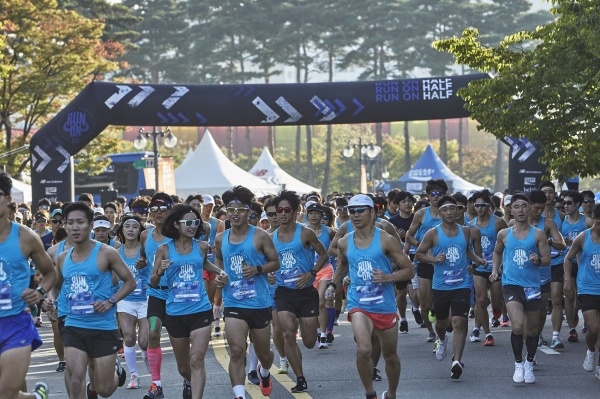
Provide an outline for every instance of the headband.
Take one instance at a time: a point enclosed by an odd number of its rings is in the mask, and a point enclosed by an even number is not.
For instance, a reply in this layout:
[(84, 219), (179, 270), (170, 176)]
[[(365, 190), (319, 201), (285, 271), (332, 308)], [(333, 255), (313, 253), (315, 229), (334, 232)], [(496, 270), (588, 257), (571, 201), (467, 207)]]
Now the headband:
[(439, 207), (437, 208), (440, 209), (451, 206), (458, 207), (458, 205), (452, 203), (448, 203), (443, 205)]
[(110, 229), (110, 222), (105, 220), (97, 220), (93, 222), (93, 229), (100, 228), (98, 227), (103, 227), (109, 229)]
[(131, 218), (131, 219), (126, 220), (122, 223), (124, 224), (131, 221), (136, 223), (137, 224), (141, 226), (141, 225), (135, 218)]

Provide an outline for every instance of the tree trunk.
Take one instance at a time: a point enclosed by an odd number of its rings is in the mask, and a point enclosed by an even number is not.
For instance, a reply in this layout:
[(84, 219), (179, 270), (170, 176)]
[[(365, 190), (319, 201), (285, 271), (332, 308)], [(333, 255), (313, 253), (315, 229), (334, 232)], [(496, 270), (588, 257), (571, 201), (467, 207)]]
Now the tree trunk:
[(459, 118), (458, 141), (458, 171), (459, 176), (463, 177), (463, 118)]
[(494, 190), (497, 192), (503, 192), (505, 187), (504, 184), (505, 157), (506, 146), (501, 140), (497, 140), (497, 153), (495, 167), (495, 186)]
[(295, 167), (294, 171), (295, 173), (295, 177), (298, 177), (300, 173), (300, 158), (301, 136), (301, 126), (296, 126), (296, 130), (295, 151)]
[(409, 122), (405, 120), (404, 125), (404, 153), (405, 151), (404, 160), (404, 164), (405, 172), (410, 170), (411, 168), (410, 142), (409, 129)]
[(446, 121), (447, 120), (443, 119), (440, 122), (440, 154), (439, 154), (442, 161), (443, 161), (446, 165), (448, 161), (447, 142)]
[(233, 150), (233, 129), (230, 125), (227, 129), (227, 152), (228, 158), (232, 161), (234, 160), (235, 156)]
[(251, 134), (250, 127), (246, 125), (245, 129), (245, 133), (246, 143), (248, 154), (247, 169), (249, 170), (253, 165), (253, 156), (252, 151)]
[(307, 158), (308, 180), (308, 184), (313, 185), (313, 187), (315, 183), (314, 178), (314, 174), (312, 158), (312, 129), (310, 125), (306, 125), (306, 146)]
[(323, 195), (327, 195), (329, 191), (329, 186), (331, 170), (331, 165), (332, 143), (332, 125), (327, 125), (326, 136), (326, 156), (324, 172), (324, 177), (321, 189)]

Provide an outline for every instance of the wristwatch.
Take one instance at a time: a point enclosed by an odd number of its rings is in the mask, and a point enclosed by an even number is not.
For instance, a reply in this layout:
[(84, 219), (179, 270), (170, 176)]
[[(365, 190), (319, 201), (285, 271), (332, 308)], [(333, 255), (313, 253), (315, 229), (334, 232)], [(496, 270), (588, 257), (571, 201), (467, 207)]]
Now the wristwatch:
[(257, 274), (261, 274), (263, 269), (262, 266), (257, 266), (256, 268)]
[(40, 292), (42, 296), (42, 298), (45, 298), (47, 293), (45, 289), (41, 286), (39, 286), (34, 290)]
[(312, 269), (311, 268), (310, 273), (314, 276), (316, 276), (318, 272), (316, 270)]
[(113, 306), (117, 303), (116, 298), (115, 300), (114, 296), (112, 296), (108, 299), (109, 303)]

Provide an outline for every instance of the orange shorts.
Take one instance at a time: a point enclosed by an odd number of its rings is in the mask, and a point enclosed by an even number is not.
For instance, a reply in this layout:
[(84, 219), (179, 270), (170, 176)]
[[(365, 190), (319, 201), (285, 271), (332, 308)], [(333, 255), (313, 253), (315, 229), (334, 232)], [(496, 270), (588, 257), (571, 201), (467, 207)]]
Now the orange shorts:
[(203, 270), (203, 279), (207, 281), (212, 281), (216, 279), (217, 275), (218, 274), (212, 273), (210, 273), (205, 270)]
[(331, 264), (327, 264), (320, 269), (317, 273), (315, 277), (315, 281), (313, 283), (313, 287), (318, 290), (318, 285), (320, 281), (331, 281), (333, 276), (334, 271), (332, 266)]
[(398, 317), (396, 313), (384, 314), (374, 313), (368, 312), (359, 308), (355, 308), (348, 312), (348, 321), (352, 322), (351, 318), (351, 314), (359, 312), (365, 314), (373, 323), (375, 329), (384, 330), (395, 327), (397, 324)]

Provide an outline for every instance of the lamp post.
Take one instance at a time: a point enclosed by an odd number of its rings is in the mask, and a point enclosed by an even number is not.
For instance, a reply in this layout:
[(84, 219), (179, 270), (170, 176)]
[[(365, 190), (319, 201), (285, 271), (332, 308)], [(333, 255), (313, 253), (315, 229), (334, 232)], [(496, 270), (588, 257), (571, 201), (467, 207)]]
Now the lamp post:
[(159, 156), (158, 147), (158, 137), (164, 137), (163, 144), (168, 148), (172, 148), (176, 146), (177, 142), (177, 138), (172, 133), (170, 127), (168, 127), (164, 130), (157, 130), (157, 126), (153, 126), (152, 132), (146, 132), (144, 128), (140, 128), (138, 136), (134, 141), (134, 147), (139, 150), (143, 150), (147, 143), (147, 139), (152, 138), (153, 144), (153, 154), (155, 178), (155, 191), (159, 192), (159, 171), (158, 160)]
[[(362, 137), (359, 137), (357, 145), (350, 140), (342, 153), (345, 158), (350, 158), (354, 155), (355, 147), (359, 149), (358, 159), (359, 165), (359, 190), (362, 194), (367, 192), (367, 180), (373, 180), (373, 164), (379, 164), (382, 150), (379, 146), (375, 145), (371, 142), (367, 144), (363, 144)], [(387, 171), (387, 167), (384, 167), (384, 170), (381, 174), (383, 178), (389, 177), (389, 173)], [(367, 175), (366, 168), (367, 164), (369, 168), (369, 172)]]

